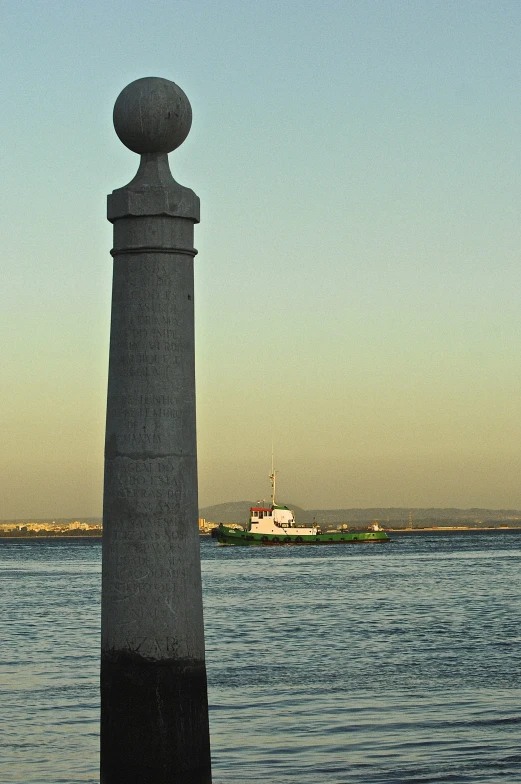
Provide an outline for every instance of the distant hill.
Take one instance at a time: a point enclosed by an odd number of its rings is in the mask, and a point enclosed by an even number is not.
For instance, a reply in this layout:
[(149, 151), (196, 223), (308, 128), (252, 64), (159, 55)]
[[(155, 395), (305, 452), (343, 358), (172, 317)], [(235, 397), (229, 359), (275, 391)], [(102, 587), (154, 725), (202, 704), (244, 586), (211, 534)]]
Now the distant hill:
[(513, 520), (518, 519), (521, 524), (521, 510), (494, 510), (478, 508), (465, 509), (453, 508), (347, 508), (349, 509), (326, 510), (308, 510), (308, 514), (314, 516), (318, 522), (323, 523), (367, 521), (372, 519), (376, 519), (383, 523), (388, 522), (408, 522), (411, 515), (413, 522), (427, 522), (432, 521), (447, 522), (484, 523), (490, 521)]
[[(328, 510), (320, 509), (305, 510), (288, 502), (289, 507), (294, 510), (297, 523), (307, 524), (315, 521), (320, 524), (353, 523), (357, 522), (364, 523), (375, 519), (384, 524), (387, 522), (408, 524), (411, 514), (413, 523), (434, 524), (438, 523), (445, 524), (454, 523), (484, 525), (490, 522), (513, 521), (521, 525), (521, 510), (495, 510), (476, 508), (467, 509), (451, 508), (350, 508)], [(201, 508), (199, 514), (209, 522), (222, 523), (231, 522), (244, 523), (248, 521), (250, 507), (256, 505), (258, 501), (241, 501), (220, 504)]]

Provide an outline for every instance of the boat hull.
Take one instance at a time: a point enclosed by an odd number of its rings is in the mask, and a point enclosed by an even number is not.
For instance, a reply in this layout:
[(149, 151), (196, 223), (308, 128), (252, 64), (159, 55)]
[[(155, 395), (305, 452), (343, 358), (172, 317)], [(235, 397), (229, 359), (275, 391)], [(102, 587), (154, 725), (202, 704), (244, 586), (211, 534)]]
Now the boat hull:
[(309, 545), (354, 544), (390, 542), (389, 537), (385, 531), (353, 532), (330, 532), (311, 535), (301, 535), (296, 531), (289, 534), (283, 533), (279, 535), (253, 533), (221, 525), (214, 529), (218, 544), (225, 545), (254, 546)]

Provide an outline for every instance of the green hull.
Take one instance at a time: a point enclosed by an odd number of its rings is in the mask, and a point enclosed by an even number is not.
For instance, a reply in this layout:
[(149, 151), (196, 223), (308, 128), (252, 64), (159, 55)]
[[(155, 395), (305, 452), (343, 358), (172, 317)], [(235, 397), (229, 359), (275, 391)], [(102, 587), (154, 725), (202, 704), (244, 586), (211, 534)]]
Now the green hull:
[(214, 531), (219, 545), (267, 545), (272, 546), (289, 544), (294, 545), (312, 545), (378, 543), (391, 541), (385, 531), (355, 532), (344, 532), (324, 533), (313, 535), (301, 535), (296, 531), (289, 534), (273, 535), (257, 534), (221, 525)]

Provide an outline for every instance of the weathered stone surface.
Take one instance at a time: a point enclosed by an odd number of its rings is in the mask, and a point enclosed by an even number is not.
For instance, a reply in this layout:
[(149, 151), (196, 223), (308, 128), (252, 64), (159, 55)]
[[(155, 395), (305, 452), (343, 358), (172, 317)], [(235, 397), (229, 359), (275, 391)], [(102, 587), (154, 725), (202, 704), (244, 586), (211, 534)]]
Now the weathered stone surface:
[(179, 147), (188, 135), (192, 120), (191, 106), (184, 92), (174, 83), (168, 80), (156, 77), (146, 77), (130, 83), (119, 95), (114, 106), (113, 120), (116, 132), (123, 144), (136, 153), (168, 153)]
[(195, 223), (199, 222), (199, 199), (192, 190), (181, 185), (174, 180), (170, 171), (167, 154), (162, 153), (150, 153), (142, 156), (138, 172), (132, 181), (124, 187), (116, 190), (108, 198), (108, 220), (114, 223), (117, 219), (132, 216), (158, 216), (162, 215), (188, 219)]
[[(118, 754), (102, 754), (102, 773), (101, 784), (111, 784), (115, 781), (128, 784), (211, 784), (207, 706), (206, 672), (204, 662), (177, 659), (149, 660), (138, 654), (114, 652), (102, 655), (101, 670), (102, 690), (109, 697), (102, 702), (102, 723), (111, 746), (118, 749)], [(143, 723), (143, 716), (147, 716), (148, 721)]]
[(206, 784), (211, 781), (198, 525), (195, 393), (193, 247), (194, 224), (199, 220), (199, 198), (172, 178), (166, 153), (180, 144), (189, 132), (191, 112), (187, 97), (175, 84), (159, 79), (143, 79), (128, 85), (117, 100), (114, 114), (117, 133), (127, 146), (143, 153), (135, 179), (108, 197), (108, 217), (114, 226), (112, 310), (106, 423), (102, 590), (102, 698), (101, 763), (103, 784), (137, 783)]

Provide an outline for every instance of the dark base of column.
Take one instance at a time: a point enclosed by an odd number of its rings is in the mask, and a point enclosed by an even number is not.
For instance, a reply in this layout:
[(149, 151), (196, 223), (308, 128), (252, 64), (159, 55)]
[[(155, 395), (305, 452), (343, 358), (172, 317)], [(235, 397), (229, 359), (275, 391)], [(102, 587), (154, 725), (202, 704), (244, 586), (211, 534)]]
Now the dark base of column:
[(155, 661), (124, 651), (102, 652), (101, 667), (101, 784), (211, 784), (211, 772), (206, 675), (204, 662), (188, 660), (171, 660)]

